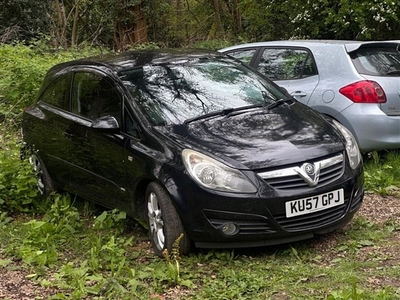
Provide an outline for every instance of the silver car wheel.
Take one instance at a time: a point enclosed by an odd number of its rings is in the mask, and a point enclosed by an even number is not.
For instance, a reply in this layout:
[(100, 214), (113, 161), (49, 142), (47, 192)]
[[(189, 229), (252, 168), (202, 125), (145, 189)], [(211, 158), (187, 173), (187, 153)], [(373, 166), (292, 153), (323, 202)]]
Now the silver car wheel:
[(159, 184), (154, 182), (153, 182), (148, 185), (145, 196), (147, 204), (147, 214), (148, 232), (152, 245), (154, 251), (159, 257), (164, 258), (166, 254), (165, 251), (169, 253), (173, 250), (173, 246), (178, 237), (180, 240), (179, 245), (176, 246), (175, 250), (179, 250), (180, 255), (185, 255), (190, 252), (191, 243), (186, 234), (179, 216), (166, 190)]
[(160, 208), (158, 199), (155, 193), (151, 192), (148, 197), (148, 213), (149, 225), (150, 237), (153, 241), (154, 244), (161, 252), (164, 248), (165, 242), (164, 227), (164, 223), (162, 217), (162, 212)]
[(35, 175), (37, 182), (37, 187), (41, 195), (44, 195), (45, 193), (45, 189), (44, 178), (43, 169), (40, 161), (35, 155), (30, 158), (30, 163), (32, 164)]
[(36, 155), (32, 155), (29, 159), (29, 161), (33, 168), (36, 179), (37, 184), (37, 188), (39, 192), (44, 198), (48, 196), (53, 192), (55, 191), (55, 189), (52, 181), (47, 171), (45, 166), (40, 158)]

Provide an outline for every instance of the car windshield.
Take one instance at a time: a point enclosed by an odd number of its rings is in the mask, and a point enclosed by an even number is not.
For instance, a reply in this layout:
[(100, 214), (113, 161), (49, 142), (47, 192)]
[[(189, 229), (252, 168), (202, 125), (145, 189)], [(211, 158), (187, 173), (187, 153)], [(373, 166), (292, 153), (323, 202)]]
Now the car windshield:
[(370, 75), (385, 76), (400, 76), (400, 53), (397, 46), (395, 47), (373, 47), (361, 48), (356, 51), (352, 56), (354, 62), (357, 69), (360, 74)]
[(198, 58), (171, 62), (167, 64), (148, 65), (138, 68), (123, 71), (120, 75), (124, 83), (128, 88), (134, 100), (153, 125), (178, 124), (182, 123), (186, 120), (210, 113), (239, 107), (269, 104), (279, 99), (287, 97), (279, 88), (248, 68), (233, 60), (224, 58)]

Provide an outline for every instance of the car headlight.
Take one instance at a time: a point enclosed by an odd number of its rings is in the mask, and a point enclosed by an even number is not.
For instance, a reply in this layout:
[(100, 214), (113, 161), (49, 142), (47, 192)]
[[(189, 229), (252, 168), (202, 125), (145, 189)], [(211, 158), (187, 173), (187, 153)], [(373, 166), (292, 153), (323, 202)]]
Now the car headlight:
[(185, 166), (191, 177), (202, 186), (211, 189), (220, 191), (242, 193), (254, 193), (258, 190), (243, 173), (238, 170), (229, 167), (211, 158), (196, 151), (188, 149), (183, 149), (182, 155)]
[(346, 151), (349, 158), (351, 168), (354, 169), (360, 164), (361, 160), (361, 153), (360, 153), (358, 145), (354, 137), (350, 131), (345, 127), (337, 121), (333, 120), (333, 122), (337, 129), (341, 132), (344, 137), (346, 141)]

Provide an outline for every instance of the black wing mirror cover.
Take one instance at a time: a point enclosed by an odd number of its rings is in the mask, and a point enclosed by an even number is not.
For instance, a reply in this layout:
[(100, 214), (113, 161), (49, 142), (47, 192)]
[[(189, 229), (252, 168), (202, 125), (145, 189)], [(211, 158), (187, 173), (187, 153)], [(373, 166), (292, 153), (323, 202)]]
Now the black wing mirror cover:
[(91, 127), (95, 129), (99, 129), (109, 131), (119, 131), (120, 129), (119, 123), (118, 122), (115, 117), (108, 115), (106, 116), (100, 117), (94, 120), (91, 126)]

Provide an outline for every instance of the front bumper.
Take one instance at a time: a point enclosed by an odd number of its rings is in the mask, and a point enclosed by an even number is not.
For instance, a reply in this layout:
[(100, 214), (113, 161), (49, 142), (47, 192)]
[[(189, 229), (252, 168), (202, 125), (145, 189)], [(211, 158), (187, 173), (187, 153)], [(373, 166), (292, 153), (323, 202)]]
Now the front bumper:
[[(179, 180), (175, 182), (171, 195), (176, 202), (177, 208), (188, 236), (199, 248), (232, 248), (253, 247), (287, 243), (311, 238), (317, 235), (327, 233), (342, 227), (348, 223), (360, 207), (364, 196), (362, 167), (353, 176), (337, 181), (333, 184), (319, 188), (311, 189), (304, 193), (297, 191), (272, 193), (266, 189), (261, 188), (257, 198), (253, 195), (218, 194), (209, 192), (199, 187), (188, 178)], [(290, 218), (286, 218), (285, 205), (287, 201), (324, 193), (335, 190), (343, 187), (345, 200), (344, 204), (321, 211)], [(228, 224), (234, 224), (237, 229), (232, 235), (224, 234), (222, 228)]]

